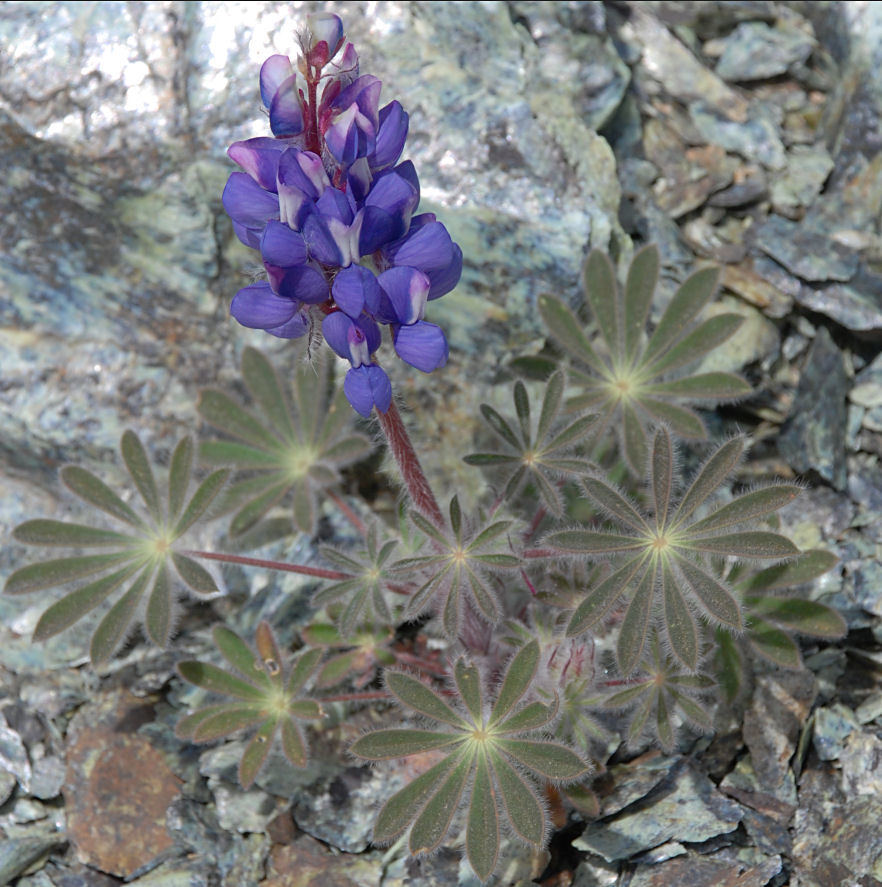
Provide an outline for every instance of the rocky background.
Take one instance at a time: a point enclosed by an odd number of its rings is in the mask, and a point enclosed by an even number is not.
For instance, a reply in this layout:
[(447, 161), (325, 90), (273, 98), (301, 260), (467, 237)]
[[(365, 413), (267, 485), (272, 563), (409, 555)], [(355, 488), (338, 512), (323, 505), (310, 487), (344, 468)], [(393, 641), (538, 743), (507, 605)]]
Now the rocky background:
[[(476, 480), (462, 463), (479, 401), (508, 404), (507, 363), (544, 345), (535, 297), (546, 290), (576, 298), (579, 266), (588, 246), (608, 249), (621, 264), (644, 241), (659, 244), (666, 294), (701, 261), (723, 265), (722, 305), (746, 316), (741, 331), (712, 362), (747, 374), (757, 394), (718, 420), (720, 433), (737, 423), (758, 441), (740, 479), (803, 476), (811, 487), (783, 521), (800, 546), (829, 546), (842, 561), (812, 592), (842, 609), (852, 630), (840, 645), (806, 652), (805, 671), (767, 671), (717, 734), (666, 758), (654, 753), (613, 765), (596, 783), (602, 806), (594, 823), (571, 816), (541, 859), (513, 850), (502, 883), (649, 887), (878, 884), (882, 881), (882, 522), (882, 77), (882, 14), (879, 3), (734, 2), (419, 3), (19, 2), (0, 5), (0, 538), (0, 580), (31, 555), (10, 540), (11, 527), (32, 516), (77, 517), (57, 478), (58, 465), (74, 461), (112, 477), (120, 432), (133, 426), (162, 463), (179, 436), (199, 429), (195, 403), (201, 385), (234, 383), (241, 348), (258, 344), (283, 369), (297, 366), (298, 349), (233, 324), (227, 308), (254, 258), (235, 242), (220, 203), (230, 141), (263, 132), (257, 85), (258, 64), (272, 52), (294, 53), (296, 28), (309, 8), (341, 13), (363, 64), (412, 115), (408, 148), (423, 181), (423, 208), (437, 211), (466, 255), (462, 283), (433, 307), (453, 346), (449, 368), (428, 378), (402, 369), (394, 380), (434, 478)], [(368, 845), (372, 812), (391, 789), (389, 774), (353, 766), (338, 752), (369, 721), (340, 717), (306, 775), (272, 767), (247, 794), (235, 788), (233, 748), (195, 749), (173, 738), (173, 724), (189, 693), (172, 675), (175, 656), (202, 652), (211, 620), (221, 616), (246, 633), (264, 616), (290, 631), (309, 614), (307, 583), (231, 569), (222, 575), (230, 594), (189, 616), (174, 654), (136, 647), (99, 675), (85, 665), (85, 634), (77, 628), (38, 648), (28, 638), (49, 598), (0, 598), (0, 882), (39, 887), (308, 885), (472, 885), (452, 850), (418, 863)], [(314, 556), (313, 540), (302, 539), (284, 554), (302, 561)], [(329, 510), (325, 533), (342, 533)]]

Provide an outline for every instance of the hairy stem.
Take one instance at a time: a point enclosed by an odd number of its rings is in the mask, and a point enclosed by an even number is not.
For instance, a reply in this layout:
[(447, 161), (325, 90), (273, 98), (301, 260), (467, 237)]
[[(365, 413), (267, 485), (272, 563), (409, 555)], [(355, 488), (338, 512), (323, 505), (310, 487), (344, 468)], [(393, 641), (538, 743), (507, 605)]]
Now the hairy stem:
[(345, 501), (342, 497), (332, 490), (326, 491), (326, 495), (330, 498), (350, 522), (358, 533), (364, 538), (367, 534), (367, 529), (364, 523)]
[(223, 553), (187, 550), (180, 553), (186, 556), (242, 565), (261, 567), (278, 571), (295, 573), (332, 580), (344, 580), (352, 578), (350, 574), (334, 570), (276, 561)]
[(391, 699), (390, 694), (385, 691), (365, 691), (333, 695), (331, 696), (315, 697), (319, 703), (348, 702), (366, 701), (384, 699)]
[(381, 427), (385, 435), (391, 452), (398, 466), (412, 502), (417, 509), (439, 527), (444, 527), (444, 520), (436, 499), (422, 468), (394, 400), (386, 413), (377, 410)]

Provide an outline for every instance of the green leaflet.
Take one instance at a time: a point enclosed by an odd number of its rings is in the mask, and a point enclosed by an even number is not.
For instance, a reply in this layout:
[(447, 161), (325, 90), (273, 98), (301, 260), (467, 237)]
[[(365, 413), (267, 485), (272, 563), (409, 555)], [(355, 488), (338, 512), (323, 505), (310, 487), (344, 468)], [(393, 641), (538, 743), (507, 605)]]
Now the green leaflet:
[(478, 755), (467, 822), (466, 839), (466, 852), (469, 862), (478, 878), (485, 882), (489, 878), (495, 869), (499, 853), (500, 835), (497, 814), (497, 804), (491, 780), (486, 751), (482, 750)]
[(424, 773), (417, 777), (388, 800), (381, 810), (374, 825), (373, 842), (377, 844), (386, 844), (398, 837), (412, 823), (428, 801), (434, 794), (436, 788), (456, 764), (458, 756), (452, 755), (440, 762)]

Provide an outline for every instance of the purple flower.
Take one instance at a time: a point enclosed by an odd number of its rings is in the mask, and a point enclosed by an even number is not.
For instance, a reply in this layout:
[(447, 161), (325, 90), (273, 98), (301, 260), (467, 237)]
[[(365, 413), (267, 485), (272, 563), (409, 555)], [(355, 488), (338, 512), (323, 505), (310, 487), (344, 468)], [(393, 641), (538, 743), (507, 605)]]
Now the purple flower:
[(260, 90), (274, 138), (260, 137), (234, 143), (227, 153), (243, 170), (231, 174), (222, 198), (239, 240), (260, 253), (268, 279), (242, 288), (233, 299), (230, 312), (242, 325), (286, 338), (298, 338), (319, 324), (328, 347), (351, 364), (343, 389), (354, 409), (366, 418), (375, 407), (383, 413), (391, 406), (391, 384), (375, 358), (382, 342), (379, 324), (388, 325), (397, 356), (427, 374), (446, 365), (449, 348), (442, 329), (425, 319), (426, 304), (452, 290), (462, 273), (462, 252), (433, 214), (415, 215), (420, 199), (420, 183), (411, 161), (399, 162), (408, 131), (409, 117), (397, 100), (379, 108), (381, 84), (376, 77), (358, 74), (358, 57), (352, 45), (346, 43), (341, 20), (333, 14), (313, 15), (301, 43), (305, 55), (294, 65), (286, 55), (271, 56), (260, 69)]

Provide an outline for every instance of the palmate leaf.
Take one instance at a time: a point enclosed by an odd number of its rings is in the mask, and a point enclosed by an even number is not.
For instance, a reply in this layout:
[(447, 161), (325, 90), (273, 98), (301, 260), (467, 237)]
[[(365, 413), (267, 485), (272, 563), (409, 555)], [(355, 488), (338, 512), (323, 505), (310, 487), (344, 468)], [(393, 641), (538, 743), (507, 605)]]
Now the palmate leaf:
[(400, 577), (396, 575), (390, 559), (401, 540), (384, 533), (377, 522), (369, 524), (364, 549), (352, 553), (339, 551), (328, 547), (321, 549), (322, 555), (335, 566), (349, 574), (349, 578), (329, 584), (314, 595), (313, 602), (317, 607), (339, 602), (343, 605), (336, 617), (336, 622), (343, 637), (350, 638), (366, 624), (389, 624), (393, 622), (392, 608), (389, 603), (389, 589)]
[(523, 382), (517, 380), (512, 391), (518, 423), (516, 428), (486, 403), (481, 406), (482, 416), (504, 446), (504, 452), (478, 453), (464, 457), (465, 463), (501, 470), (500, 477), (504, 498), (512, 502), (525, 484), (531, 483), (540, 499), (549, 511), (559, 517), (563, 512), (563, 501), (557, 485), (561, 479), (588, 470), (589, 463), (572, 451), (589, 437), (594, 420), (594, 416), (584, 416), (568, 423), (557, 422), (562, 405), (566, 381), (565, 373), (557, 371), (548, 380), (534, 432), (528, 394)]
[(717, 639), (721, 652), (718, 658), (718, 672), (729, 700), (736, 698), (744, 683), (745, 662), (752, 653), (783, 668), (801, 668), (802, 658), (795, 634), (825, 640), (833, 640), (843, 637), (847, 630), (846, 622), (836, 610), (820, 602), (807, 599), (802, 589), (794, 587), (807, 585), (834, 567), (839, 561), (832, 552), (816, 549), (803, 552), (789, 561), (741, 576), (734, 584), (744, 603), (746, 632), (742, 635), (733, 635), (718, 628)]
[(401, 704), (433, 724), (431, 729), (397, 728), (371, 732), (358, 739), (349, 749), (355, 756), (372, 761), (384, 761), (434, 750), (447, 753), (443, 758), (386, 801), (377, 818), (373, 837), (375, 843), (390, 843), (410, 828), (409, 849), (415, 855), (434, 852), (451, 831), (457, 809), (465, 810), (465, 850), (470, 865), (478, 878), (486, 882), (495, 871), (500, 853), (502, 823), (507, 823), (516, 835), (538, 849), (545, 843), (549, 826), (537, 783), (526, 774), (530, 772), (541, 782), (571, 783), (588, 772), (588, 765), (568, 747), (537, 734), (554, 718), (556, 709), (527, 699), (538, 667), (540, 645), (534, 640), (523, 646), (509, 661), (495, 700), (487, 713), (482, 701), (488, 693), (474, 664), (462, 658), (452, 666), (456, 691), (451, 703), (412, 675), (391, 671), (386, 674), (386, 687)]
[(741, 377), (728, 373), (707, 373), (666, 378), (669, 373), (682, 371), (728, 339), (739, 327), (743, 319), (737, 314), (721, 314), (703, 321), (695, 320), (716, 290), (718, 270), (702, 269), (690, 276), (675, 293), (648, 340), (644, 333), (653, 291), (658, 278), (659, 256), (655, 246), (647, 246), (634, 255), (623, 291), (617, 287), (614, 270), (609, 258), (595, 249), (586, 259), (583, 278), (585, 297), (597, 327), (597, 342), (593, 341), (574, 312), (555, 296), (542, 296), (538, 307), (551, 336), (574, 361), (572, 378), (584, 391), (571, 400), (572, 408), (592, 410), (600, 416), (595, 434), (612, 425), (617, 428), (625, 462), (635, 475), (643, 474), (650, 445), (650, 427), (662, 420), (680, 438), (704, 439), (708, 435), (702, 419), (687, 405), (740, 399), (750, 393), (750, 387)]
[(564, 554), (584, 555), (594, 559), (612, 558), (613, 572), (588, 592), (571, 617), (567, 633), (572, 637), (588, 631), (606, 617), (621, 598), (627, 599), (617, 649), (618, 667), (628, 676), (644, 657), (650, 627), (654, 625), (666, 638), (671, 651), (687, 670), (697, 669), (704, 625), (721, 626), (739, 635), (744, 629), (742, 607), (735, 589), (716, 568), (710, 556), (727, 556), (749, 561), (790, 559), (799, 551), (785, 536), (763, 530), (746, 529), (791, 502), (800, 492), (799, 486), (780, 484), (745, 493), (701, 516), (743, 453), (745, 442), (741, 437), (724, 442), (704, 462), (678, 504), (674, 499), (673, 481), (676, 453), (670, 433), (663, 427), (656, 430), (648, 459), (649, 475), (647, 483), (653, 510), (643, 513), (603, 476), (592, 476), (583, 480), (586, 496), (622, 533), (584, 529), (558, 530), (546, 536), (546, 545)]
[(199, 743), (218, 740), (243, 730), (255, 730), (254, 735), (244, 750), (239, 769), (240, 784), (246, 789), (253, 783), (268, 755), (275, 737), (280, 735), (283, 753), (293, 766), (304, 769), (308, 763), (308, 747), (299, 722), (317, 720), (325, 717), (320, 704), (302, 693), (305, 686), (314, 675), (322, 655), (322, 650), (309, 648), (303, 651), (286, 667), (277, 641), (268, 623), (260, 622), (256, 630), (256, 652), (235, 633), (224, 626), (215, 627), (213, 635), (216, 646), (233, 671), (209, 663), (193, 660), (180, 662), (176, 668), (182, 679), (211, 693), (231, 697), (236, 701), (209, 705), (179, 719), (175, 732), (178, 737)]
[(466, 519), (461, 512), (458, 497), (454, 495), (449, 506), (450, 528), (443, 530), (415, 511), (409, 515), (416, 528), (432, 542), (432, 553), (401, 559), (391, 567), (392, 572), (400, 576), (414, 575), (422, 578), (423, 584), (409, 598), (403, 614), (405, 619), (413, 619), (429, 608), (441, 615), (444, 632), (452, 640), (457, 639), (467, 605), (487, 623), (495, 624), (502, 614), (493, 585), (493, 575), (510, 573), (521, 566), (521, 559), (511, 551), (510, 531), (514, 522), (510, 520), (482, 522), (478, 519)]
[(337, 483), (341, 469), (365, 457), (371, 449), (369, 439), (351, 430), (351, 412), (342, 391), (333, 392), (328, 362), (317, 367), (303, 366), (296, 371), (289, 395), (268, 360), (261, 352), (249, 347), (243, 350), (241, 369), (243, 380), (257, 410), (253, 413), (221, 390), (207, 389), (201, 393), (198, 409), (204, 420), (234, 440), (205, 441), (200, 446), (200, 457), (206, 462), (228, 466), (250, 474), (231, 486), (224, 502), (225, 510), (235, 511), (230, 530), (235, 536), (244, 533), (286, 496), (292, 499), (294, 523), (302, 532), (313, 533), (315, 529), (317, 493)]
[(334, 625), (322, 623), (312, 623), (302, 630), (302, 639), (310, 646), (344, 650), (334, 653), (324, 661), (315, 679), (315, 688), (326, 689), (352, 677), (357, 687), (362, 687), (374, 679), (377, 667), (395, 664), (395, 655), (388, 649), (394, 638), (394, 630), (390, 627), (365, 626), (352, 637), (344, 638)]
[(645, 654), (627, 688), (609, 693), (604, 701), (604, 707), (611, 709), (630, 709), (632, 713), (626, 735), (629, 744), (636, 746), (644, 732), (651, 732), (665, 750), (669, 751), (674, 747), (675, 725), (671, 717), (675, 712), (681, 721), (701, 731), (711, 731), (713, 719), (699, 698), (714, 687), (714, 681), (708, 676), (684, 671), (677, 658), (664, 653), (657, 631), (652, 629)]
[(182, 535), (198, 521), (206, 518), (229, 476), (226, 470), (215, 471), (203, 480), (188, 500), (192, 469), (192, 442), (185, 438), (176, 446), (169, 465), (167, 500), (162, 496), (143, 444), (133, 431), (123, 433), (120, 448), (131, 482), (147, 513), (141, 513), (90, 471), (73, 465), (61, 469), (61, 480), (78, 498), (123, 525), (123, 533), (82, 524), (42, 519), (27, 521), (14, 529), (13, 538), (26, 544), (102, 550), (98, 553), (52, 558), (18, 568), (7, 580), (5, 593), (18, 594), (70, 585), (70, 590), (43, 613), (35, 629), (34, 640), (44, 640), (58, 634), (118, 594), (117, 600), (106, 610), (95, 631), (89, 651), (95, 665), (108, 661), (137, 626), (142, 625), (147, 638), (161, 647), (169, 643), (182, 586), (200, 596), (219, 592), (212, 575), (193, 559), (178, 551)]

